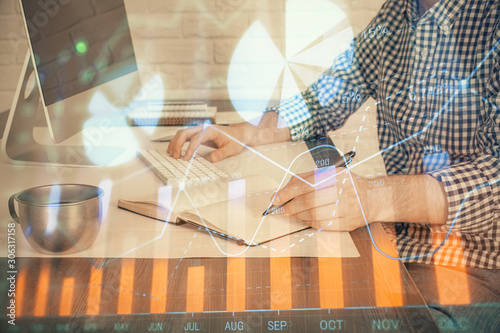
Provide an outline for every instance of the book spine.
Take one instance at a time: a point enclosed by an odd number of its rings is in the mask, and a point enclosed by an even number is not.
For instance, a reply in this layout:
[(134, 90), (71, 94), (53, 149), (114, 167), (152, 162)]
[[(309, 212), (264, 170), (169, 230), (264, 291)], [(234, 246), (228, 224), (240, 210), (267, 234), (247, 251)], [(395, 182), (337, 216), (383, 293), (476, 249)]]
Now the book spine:
[(195, 111), (206, 112), (208, 107), (207, 104), (194, 104), (174, 103), (172, 104), (148, 104), (147, 107), (148, 111)]
[(197, 118), (181, 117), (183, 118), (178, 117), (150, 118), (132, 118), (127, 118), (127, 123), (131, 126), (183, 126), (190, 125), (194, 126), (208, 121), (213, 124), (215, 123), (215, 118)]

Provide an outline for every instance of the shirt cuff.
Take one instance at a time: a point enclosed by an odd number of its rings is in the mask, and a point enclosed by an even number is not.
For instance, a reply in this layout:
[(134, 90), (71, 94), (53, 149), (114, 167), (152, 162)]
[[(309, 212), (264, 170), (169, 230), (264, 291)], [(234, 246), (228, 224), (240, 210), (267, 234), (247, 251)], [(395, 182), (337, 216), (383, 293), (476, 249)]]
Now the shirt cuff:
[(314, 135), (314, 120), (307, 105), (304, 100), (303, 96), (300, 94), (283, 101), (279, 106), (269, 108), (265, 111), (273, 111), (279, 114), (278, 128), (288, 127), (290, 131), (291, 140), (294, 141), (302, 140)]
[(443, 184), (448, 201), (448, 213), (445, 225), (432, 227), (433, 232), (448, 232), (451, 228), (453, 232), (466, 233), (484, 233), (490, 229), (496, 206), (492, 193), (491, 187), (487, 185), (486, 177), (479, 168), (472, 164), (460, 164), (434, 171), (428, 173)]

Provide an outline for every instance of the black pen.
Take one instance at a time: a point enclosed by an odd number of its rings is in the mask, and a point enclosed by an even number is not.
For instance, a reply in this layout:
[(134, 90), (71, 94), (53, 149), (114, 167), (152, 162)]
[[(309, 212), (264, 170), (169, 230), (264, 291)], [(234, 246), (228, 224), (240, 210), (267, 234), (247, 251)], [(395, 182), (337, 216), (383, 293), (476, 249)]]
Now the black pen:
[[(349, 165), (352, 161), (352, 160), (355, 155), (355, 151), (351, 151), (347, 153), (340, 159), (338, 161), (343, 163), (340, 165), (335, 165), (335, 167), (345, 167)], [(265, 211), (264, 211), (262, 215), (263, 217), (269, 214), (271, 214), (278, 210), (290, 202), (295, 199), (295, 197), (291, 199), (280, 205), (273, 205), (270, 207)]]

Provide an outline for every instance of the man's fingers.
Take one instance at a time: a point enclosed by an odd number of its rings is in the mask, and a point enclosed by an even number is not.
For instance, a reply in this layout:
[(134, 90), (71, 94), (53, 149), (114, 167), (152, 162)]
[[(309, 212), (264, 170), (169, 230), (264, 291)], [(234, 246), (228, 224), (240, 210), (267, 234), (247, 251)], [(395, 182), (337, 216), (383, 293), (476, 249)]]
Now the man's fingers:
[(234, 148), (234, 147), (228, 144), (227, 144), (212, 152), (210, 155), (210, 161), (214, 163), (220, 161), (225, 158), (229, 156), (235, 155), (237, 152)]
[(203, 128), (200, 126), (194, 126), (196, 127), (189, 128), (184, 130), (178, 131), (170, 143), (168, 147), (167, 152), (170, 156), (176, 158), (176, 159), (180, 158), (182, 152), (182, 148), (185, 142), (189, 140), (192, 136), (199, 132), (201, 132)]
[(321, 229), (331, 231), (351, 231), (356, 229), (348, 225), (344, 219), (329, 219), (331, 220), (311, 221), (305, 221), (306, 224), (317, 230)]
[(202, 133), (197, 133), (190, 138), (190, 142), (187, 149), (186, 150), (183, 159), (187, 161), (188, 160), (192, 157), (198, 146), (202, 143), (203, 139), (201, 136)]
[(279, 191), (274, 200), (271, 198), (273, 204), (277, 205), (286, 202), (292, 198), (315, 191), (332, 186), (336, 184), (336, 176), (335, 167), (328, 170), (324, 169), (319, 169), (306, 173), (293, 176), (287, 185)]
[[(199, 145), (208, 141), (215, 141), (216, 139), (220, 134), (219, 132), (215, 131), (210, 128), (206, 128), (206, 130), (197, 133), (190, 138), (190, 143), (186, 151), (184, 156), (184, 160), (189, 160), (193, 155)], [(216, 145), (218, 145), (217, 142)]]
[(284, 213), (288, 215), (295, 215), (299, 213), (310, 209), (314, 207), (318, 207), (331, 204), (336, 206), (338, 198), (337, 187), (334, 186), (326, 188), (320, 190), (307, 193), (299, 196), (284, 206)]
[(337, 181), (337, 174), (343, 170), (344, 169), (333, 167), (324, 167), (326, 168), (316, 169), (314, 172), (314, 183), (317, 190), (322, 189), (328, 187), (335, 186)]
[(291, 199), (305, 194), (314, 191), (314, 187), (302, 182), (302, 183), (289, 184), (284, 188), (279, 191), (271, 197), (272, 203), (274, 205), (278, 205), (283, 204)]
[(339, 208), (334, 204), (330, 204), (332, 205), (327, 205), (316, 207), (306, 210), (300, 212), (294, 215), (297, 218), (304, 221), (320, 221), (324, 220), (333, 219), (338, 212), (336, 210)]
[(315, 189), (307, 184), (310, 183), (309, 179), (313, 174), (313, 172), (306, 172), (308, 173), (294, 175), (289, 181), (286, 186), (271, 196), (270, 200), (272, 201), (272, 204), (277, 205), (282, 204), (286, 202), (291, 199), (314, 190)]

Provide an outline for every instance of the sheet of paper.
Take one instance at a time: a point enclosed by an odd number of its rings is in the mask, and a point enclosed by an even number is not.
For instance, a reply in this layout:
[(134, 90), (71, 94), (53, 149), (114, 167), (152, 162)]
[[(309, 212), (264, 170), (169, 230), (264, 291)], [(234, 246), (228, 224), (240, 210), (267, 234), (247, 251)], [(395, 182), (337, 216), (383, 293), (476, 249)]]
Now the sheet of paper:
[(270, 206), (270, 195), (258, 192), (252, 194), (244, 195), (222, 202), (217, 203), (209, 206), (191, 210), (186, 214), (181, 213), (179, 216), (188, 218), (208, 227), (214, 226), (221, 232), (243, 240), (248, 244), (260, 244), (269, 240), (275, 239), (294, 232), (308, 228), (308, 225), (303, 222), (292, 217), (281, 216), (277, 213), (264, 216), (261, 214)]

